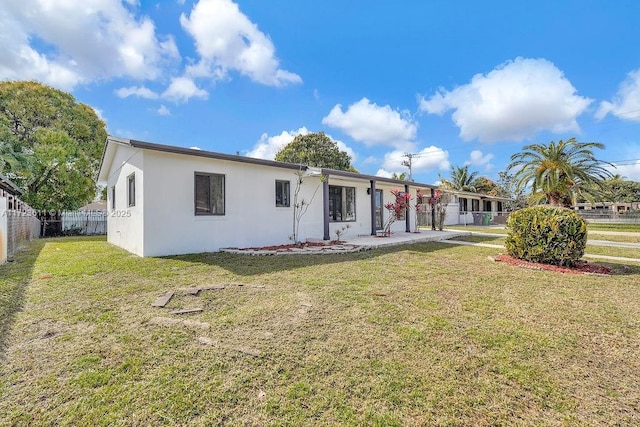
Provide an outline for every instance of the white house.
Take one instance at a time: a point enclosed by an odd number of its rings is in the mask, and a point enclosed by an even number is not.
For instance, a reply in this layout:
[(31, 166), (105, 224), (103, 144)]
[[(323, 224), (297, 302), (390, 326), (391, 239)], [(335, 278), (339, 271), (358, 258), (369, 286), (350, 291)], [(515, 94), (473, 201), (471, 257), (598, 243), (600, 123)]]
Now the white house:
[(461, 224), (467, 225), (470, 224), (480, 225), (499, 224), (504, 224), (508, 213), (505, 208), (506, 202), (512, 199), (473, 192), (455, 191), (448, 207), (446, 225)]
[[(434, 186), (336, 170), (315, 168), (292, 164), (119, 138), (109, 137), (103, 154), (98, 180), (108, 186), (108, 241), (140, 256), (156, 256), (217, 251), (226, 247), (254, 247), (290, 243), (294, 222), (294, 201), (297, 185), (297, 173), (303, 173), (303, 182), (299, 189), (298, 200), (305, 200), (309, 207), (300, 220), (298, 240), (318, 239), (331, 240), (336, 238), (336, 231), (348, 226), (347, 236), (375, 235), (389, 215), (383, 205), (394, 200), (391, 191), (395, 189), (410, 193), (415, 198), (417, 190), (430, 194)], [(415, 226), (415, 215), (411, 214), (393, 224), (392, 232), (411, 232)]]

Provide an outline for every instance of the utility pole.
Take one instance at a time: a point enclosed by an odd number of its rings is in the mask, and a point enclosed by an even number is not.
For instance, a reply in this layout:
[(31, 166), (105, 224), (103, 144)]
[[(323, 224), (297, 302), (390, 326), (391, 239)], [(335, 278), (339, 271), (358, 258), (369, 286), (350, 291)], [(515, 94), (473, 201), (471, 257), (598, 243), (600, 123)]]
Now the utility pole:
[(411, 182), (413, 182), (412, 173), (412, 160), (413, 158), (418, 156), (417, 154), (405, 152), (402, 156), (408, 159), (402, 162), (402, 165), (408, 167), (409, 176), (408, 179)]

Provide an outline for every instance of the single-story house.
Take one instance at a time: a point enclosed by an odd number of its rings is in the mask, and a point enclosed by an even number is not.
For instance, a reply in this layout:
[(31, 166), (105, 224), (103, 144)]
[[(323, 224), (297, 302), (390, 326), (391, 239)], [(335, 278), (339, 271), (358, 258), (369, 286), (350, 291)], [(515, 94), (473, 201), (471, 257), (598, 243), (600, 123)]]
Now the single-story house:
[(574, 207), (575, 210), (581, 213), (592, 214), (620, 214), (631, 213), (629, 212), (640, 210), (640, 201), (638, 202), (598, 202), (594, 204), (588, 203), (577, 203)]
[(489, 225), (490, 224), (504, 224), (508, 213), (505, 209), (505, 205), (509, 198), (488, 195), (480, 193), (460, 191), (456, 191), (452, 193), (452, 197), (448, 207), (446, 225), (461, 224)]
[[(430, 195), (435, 186), (356, 173), (266, 160), (119, 138), (109, 136), (103, 153), (98, 181), (107, 185), (108, 224), (107, 241), (140, 256), (156, 256), (217, 251), (226, 247), (256, 247), (291, 243), (294, 224), (294, 202), (304, 200), (306, 212), (300, 217), (298, 240), (334, 240), (338, 230), (346, 230), (346, 236), (376, 235), (389, 215), (384, 205), (393, 200), (392, 189), (412, 194), (414, 205), (417, 190)], [(414, 231), (416, 215), (410, 214), (393, 224), (391, 231), (396, 233)], [(302, 174), (302, 184), (298, 186), (298, 174)]]

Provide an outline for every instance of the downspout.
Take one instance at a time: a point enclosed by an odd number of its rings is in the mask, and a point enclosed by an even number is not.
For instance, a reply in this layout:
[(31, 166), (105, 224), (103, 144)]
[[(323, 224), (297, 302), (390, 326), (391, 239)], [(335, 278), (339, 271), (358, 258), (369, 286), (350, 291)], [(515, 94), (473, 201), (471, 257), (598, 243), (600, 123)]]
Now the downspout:
[[(405, 217), (405, 231), (408, 233), (412, 232), (411, 231), (410, 224), (411, 220), (410, 209), (410, 204), (408, 204), (406, 208)], [(405, 194), (410, 194), (409, 191), (409, 185), (405, 183)]]
[(330, 240), (329, 217), (329, 176), (324, 174), (323, 187), (323, 223), (324, 231), (323, 240)]
[(370, 200), (371, 234), (372, 236), (376, 236), (377, 232), (376, 221), (376, 191), (375, 180), (370, 180)]

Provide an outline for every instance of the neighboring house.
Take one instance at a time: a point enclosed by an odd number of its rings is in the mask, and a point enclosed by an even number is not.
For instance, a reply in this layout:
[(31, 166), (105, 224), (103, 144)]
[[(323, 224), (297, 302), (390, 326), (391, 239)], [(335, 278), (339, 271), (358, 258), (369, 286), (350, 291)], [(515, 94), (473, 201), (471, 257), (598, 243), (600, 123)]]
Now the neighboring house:
[(509, 198), (488, 195), (474, 192), (454, 191), (449, 205), (447, 211), (446, 225), (463, 224), (487, 225), (492, 224), (504, 224), (508, 214), (505, 210), (506, 202), (510, 200)]
[(624, 214), (640, 210), (640, 201), (638, 202), (599, 202), (594, 204), (588, 203), (579, 203), (574, 206), (574, 209), (580, 213), (591, 214)]
[[(303, 241), (310, 239), (334, 240), (336, 231), (348, 225), (347, 236), (375, 235), (389, 215), (383, 205), (392, 201), (391, 189), (412, 193), (415, 202), (416, 189), (429, 195), (434, 186), (342, 171), (307, 167), (299, 165), (131, 140), (109, 137), (103, 155), (98, 180), (108, 186), (108, 241), (140, 256), (156, 256), (217, 251), (226, 247), (256, 247), (291, 243), (297, 172), (302, 172), (305, 177), (297, 198), (308, 202), (308, 209), (301, 219), (298, 240)], [(408, 232), (414, 229), (415, 215), (405, 215), (405, 220), (393, 223), (392, 232)]]

